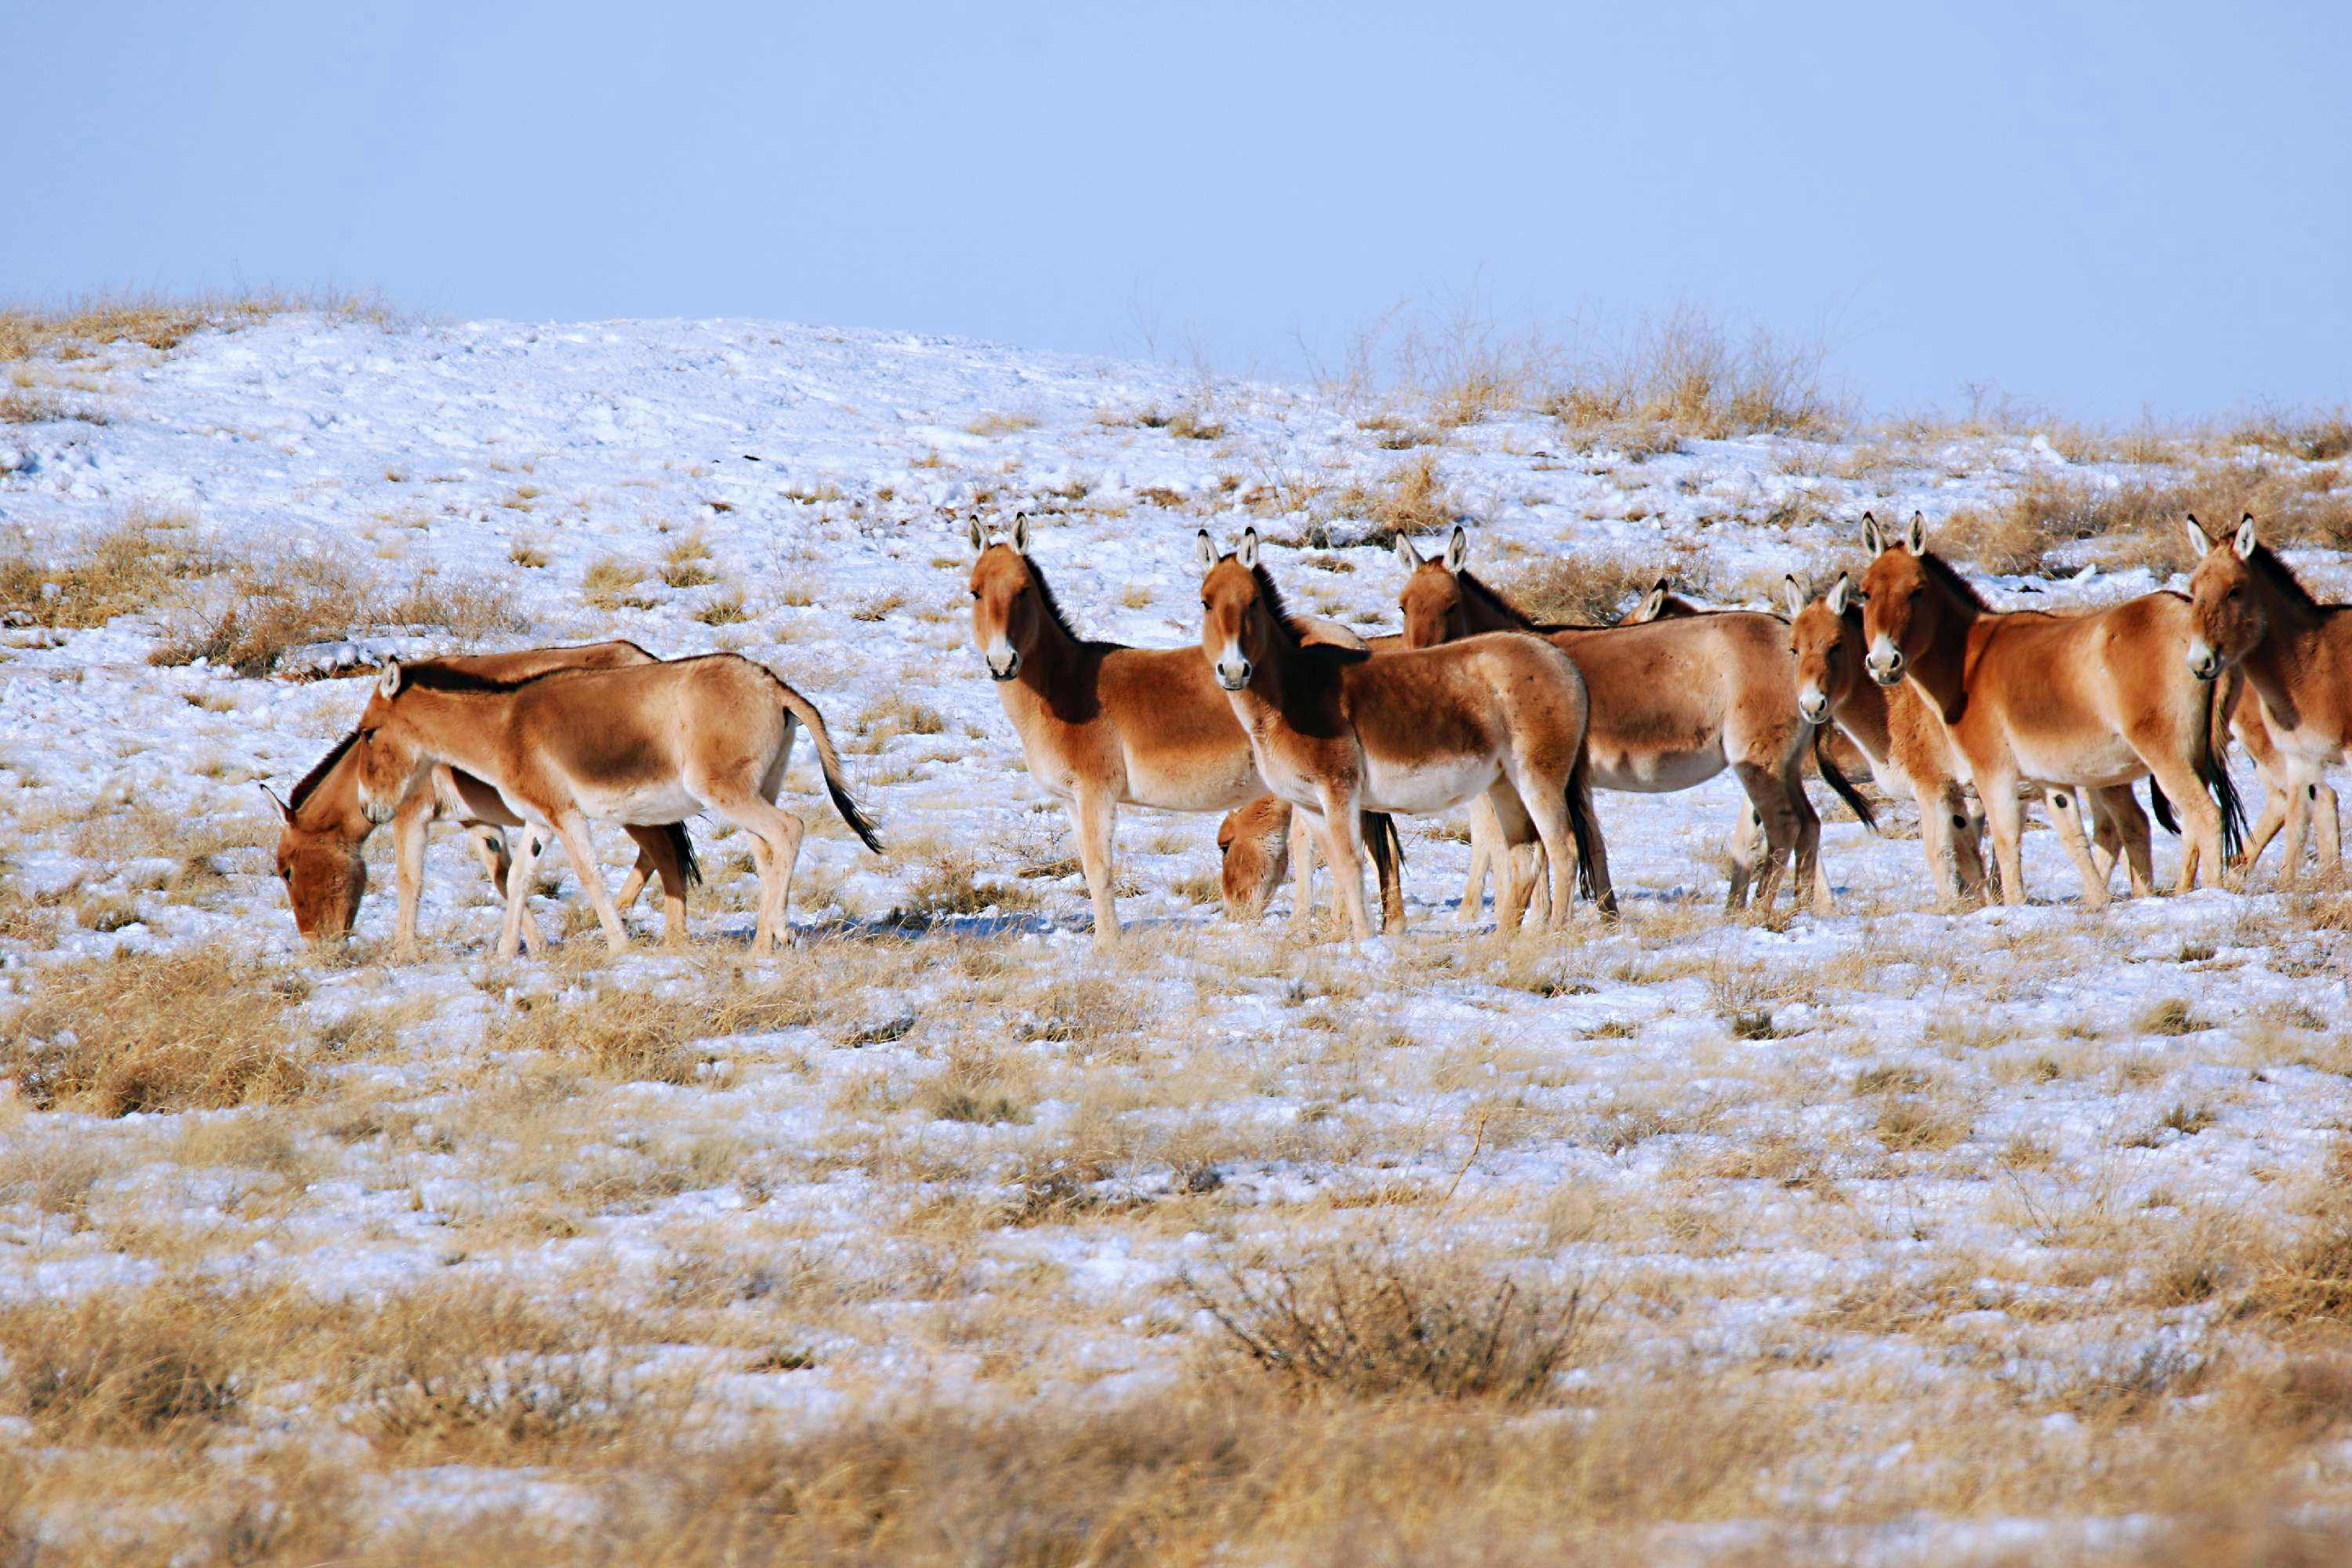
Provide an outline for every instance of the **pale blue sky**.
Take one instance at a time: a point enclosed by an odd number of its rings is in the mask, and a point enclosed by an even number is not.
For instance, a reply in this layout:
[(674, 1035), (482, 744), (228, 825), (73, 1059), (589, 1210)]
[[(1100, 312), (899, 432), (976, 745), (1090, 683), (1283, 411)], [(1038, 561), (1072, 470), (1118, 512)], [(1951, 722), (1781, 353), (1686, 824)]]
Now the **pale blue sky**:
[(11, 61), (0, 296), (42, 299), (103, 287), (370, 285), (427, 312), (533, 318), (732, 314), (971, 334), (1040, 347), (1138, 352), (1147, 322), (1163, 356), (1199, 342), (1223, 365), (1297, 374), (1298, 333), (1324, 350), (1400, 299), (1458, 293), (1475, 278), (1500, 315), (1614, 321), (1684, 302), (1839, 344), (1832, 369), (1874, 407), (1957, 406), (1973, 381), (2090, 419), (2352, 401), (2352, 16), (2343, 5), (671, 5), (167, 4), (0, 0), (0, 41)]

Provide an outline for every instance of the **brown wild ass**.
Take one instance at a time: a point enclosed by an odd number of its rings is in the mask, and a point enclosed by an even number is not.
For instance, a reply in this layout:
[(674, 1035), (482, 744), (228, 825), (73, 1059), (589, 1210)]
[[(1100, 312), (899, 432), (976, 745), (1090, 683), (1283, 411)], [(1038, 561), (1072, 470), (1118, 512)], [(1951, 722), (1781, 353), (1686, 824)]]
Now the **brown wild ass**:
[[(1792, 855), (1799, 898), (1825, 911), (1828, 894), (1818, 879), (1819, 820), (1802, 786), (1803, 752), (1811, 730), (1796, 712), (1784, 626), (1774, 616), (1746, 611), (1708, 612), (1626, 626), (1591, 627), (1540, 625), (1466, 569), (1467, 532), (1456, 526), (1443, 558), (1423, 560), (1405, 539), (1398, 542), (1399, 559), (1412, 573), (1400, 596), (1407, 646), (1423, 649), (1482, 633), (1531, 633), (1570, 655), (1585, 677), (1591, 699), (1590, 778), (1596, 788), (1638, 793), (1670, 793), (1695, 787), (1730, 767), (1763, 825), (1767, 857), (1755, 895), (1768, 910)], [(1816, 745), (1816, 762), (1829, 784), (1868, 824), (1871, 811)], [(1745, 885), (1736, 878), (1728, 907), (1738, 907)]]
[(2053, 819), (2095, 908), (2108, 901), (2105, 876), (2095, 860), (2070, 796), (2077, 789), (2124, 785), (2150, 773), (2184, 818), (2189, 843), (2179, 887), (2193, 887), (2199, 859), (2209, 855), (2217, 879), (2242, 833), (2240, 805), (2215, 739), (2210, 693), (2187, 667), (2190, 605), (2180, 595), (2158, 593), (2082, 615), (1994, 611), (1954, 569), (1927, 548), (1924, 519), (1916, 514), (1899, 540), (1884, 542), (1868, 518), (1865, 538), (1881, 548), (1861, 581), (1867, 668), (1882, 687), (1910, 680), (1947, 728), (1988, 819), (2004, 903), (2022, 903), (2020, 784), (2052, 791)]
[[(278, 875), (287, 889), (300, 934), (310, 940), (342, 938), (352, 932), (368, 879), (362, 847), (375, 827), (359, 803), (355, 731), (339, 742), (297, 784), (285, 802), (263, 788), (281, 816), (282, 828), (275, 857)], [(511, 860), (502, 830), (522, 825), (480, 781), (444, 765), (403, 804), (393, 819), (398, 892), (394, 951), (402, 957), (414, 955), (427, 826), (437, 819), (459, 822), (503, 900)], [(659, 875), (665, 889), (667, 941), (673, 947), (683, 941), (685, 892), (700, 879), (692, 847), (683, 826), (631, 829), (640, 854), (617, 899), (625, 912), (652, 877)], [(559, 668), (604, 668), (656, 662), (653, 656), (627, 640), (439, 659), (430, 662), (498, 679), (517, 679)], [(533, 919), (523, 928), (525, 944), (537, 948), (543, 939)]]
[(1514, 840), (1534, 832), (1549, 858), (1555, 928), (1566, 923), (1572, 876), (1583, 879), (1603, 913), (1614, 913), (1604, 845), (1592, 820), (1585, 742), (1589, 714), (1584, 681), (1572, 660), (1535, 638), (1484, 635), (1445, 647), (1386, 653), (1310, 642), (1285, 609), (1253, 528), (1245, 530), (1234, 554), (1220, 554), (1204, 529), (1198, 537), (1203, 575), (1202, 652), (1248, 739), (1260, 774), (1273, 793), (1319, 819), (1325, 849), (1358, 940), (1369, 935), (1361, 883), (1360, 812), (1442, 812), (1484, 794)]
[(2244, 688), (2232, 707), (2233, 726), (2263, 773), (2271, 795), (2247, 863), (2282, 824), (2287, 844), (2281, 884), (2292, 888), (2299, 879), (2303, 843), (2317, 806), (2322, 878), (2332, 882), (2341, 872), (2340, 846), (2334, 794), (2324, 782), (2326, 766), (2352, 757), (2352, 607), (2318, 603), (2281, 559), (2259, 540), (2254, 518), (2248, 513), (2231, 536), (2214, 541), (2193, 516), (2187, 518), (2187, 535), (2200, 556), (2189, 581), (2191, 632), (2185, 653), (2190, 673), (2201, 681), (2212, 681), (2229, 668), (2243, 671)]
[(625, 951), (628, 936), (599, 869), (586, 829), (592, 817), (660, 827), (708, 810), (748, 833), (762, 889), (751, 949), (774, 949), (786, 940), (792, 878), (805, 824), (775, 805), (798, 725), (808, 728), (835, 807), (869, 849), (880, 852), (872, 826), (845, 791), (836, 752), (819, 710), (765, 667), (729, 653), (629, 668), (554, 671), (518, 681), (431, 667), (386, 666), (358, 726), (360, 802), (372, 820), (387, 821), (436, 763), (456, 767), (487, 783), (530, 828), (508, 880), (508, 903), (498, 955), (510, 959), (518, 949), (524, 906), (543, 834), (560, 837), (615, 953)]
[[(976, 559), (970, 580), (973, 637), (1035, 781), (1066, 803), (1094, 908), (1097, 942), (1114, 942), (1119, 931), (1112, 889), (1115, 815), (1122, 804), (1178, 812), (1227, 812), (1266, 795), (1245, 735), (1194, 648), (1149, 649), (1081, 637), (1072, 627), (1033, 557), (1026, 515), (1017, 515), (1008, 536), (993, 539), (975, 516), (968, 527)], [(1394, 861), (1395, 830), (1383, 817), (1360, 825), (1381, 869), (1386, 927), (1402, 930), (1403, 905)], [(1303, 927), (1313, 916), (1304, 862), (1293, 922)]]

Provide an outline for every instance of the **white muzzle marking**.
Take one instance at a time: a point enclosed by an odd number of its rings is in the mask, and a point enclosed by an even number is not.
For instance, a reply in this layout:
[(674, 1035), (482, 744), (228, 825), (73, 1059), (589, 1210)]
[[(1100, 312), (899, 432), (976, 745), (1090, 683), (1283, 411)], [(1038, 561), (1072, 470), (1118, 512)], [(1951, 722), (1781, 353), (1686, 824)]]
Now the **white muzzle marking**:
[(2192, 675), (2200, 681), (2211, 680), (2220, 673), (2221, 661), (2214, 649), (2201, 637), (2191, 638), (2187, 649), (2187, 664)]
[(1801, 716), (1810, 723), (1819, 725), (1829, 717), (1829, 705), (1818, 684), (1807, 681), (1800, 689), (1797, 700)]
[(1900, 651), (1885, 634), (1881, 634), (1871, 641), (1866, 662), (1873, 678), (1883, 686), (1893, 685), (1901, 675), (1904, 660)]
[(1018, 674), (1021, 661), (1019, 654), (1005, 638), (998, 637), (991, 642), (983, 650), (984, 659), (992, 679), (999, 681), (1010, 680)]
[(1215, 664), (1215, 673), (1220, 686), (1228, 692), (1239, 692), (1247, 686), (1253, 670), (1250, 661), (1241, 654), (1237, 642), (1229, 640)]

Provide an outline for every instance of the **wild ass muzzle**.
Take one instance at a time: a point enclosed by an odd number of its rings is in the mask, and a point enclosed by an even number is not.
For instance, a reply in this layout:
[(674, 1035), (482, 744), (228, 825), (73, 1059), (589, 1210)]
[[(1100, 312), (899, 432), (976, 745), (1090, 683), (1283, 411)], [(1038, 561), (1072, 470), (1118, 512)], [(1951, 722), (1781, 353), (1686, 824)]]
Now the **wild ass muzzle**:
[(2181, 595), (2160, 592), (2081, 615), (1996, 611), (1951, 566), (1927, 549), (1924, 519), (1916, 513), (1902, 535), (1886, 540), (1866, 515), (1865, 541), (1875, 553), (1860, 584), (1868, 672), (1883, 688), (1909, 680), (1949, 733), (1988, 818), (2003, 902), (2022, 903), (2021, 783), (2051, 791), (2053, 819), (2094, 908), (2108, 902), (2105, 876), (2093, 858), (2072, 792), (2124, 785), (2149, 774), (2184, 816), (2189, 842), (2179, 887), (2191, 888), (2200, 858), (2210, 854), (2218, 879), (2243, 830), (2239, 801), (2216, 742), (2213, 692), (2187, 668), (2190, 604)]
[(1555, 927), (1566, 922), (1572, 877), (1580, 877), (1605, 914), (1615, 911), (1602, 839), (1592, 819), (1585, 746), (1589, 712), (1584, 679), (1569, 658), (1537, 639), (1506, 635), (1476, 637), (1444, 647), (1384, 654), (1310, 641), (1288, 613), (1261, 556), (1255, 529), (1245, 530), (1234, 554), (1220, 554), (1205, 530), (1198, 537), (1203, 575), (1202, 658), (1225, 694), (1271, 792), (1319, 819), (1325, 847), (1358, 940), (1370, 934), (1362, 894), (1360, 812), (1438, 813), (1483, 795), (1493, 804), (1507, 837), (1524, 837), (1531, 827), (1549, 858)]
[(641, 826), (666, 826), (707, 810), (748, 833), (762, 889), (751, 949), (771, 952), (787, 938), (791, 882), (805, 824), (776, 805), (797, 726), (808, 728), (830, 798), (844, 819), (871, 851), (881, 851), (874, 828), (845, 791), (834, 742), (817, 708), (763, 666), (729, 653), (630, 668), (553, 672), (517, 681), (394, 663), (385, 667), (357, 730), (361, 803), (373, 821), (388, 820), (435, 764), (448, 764), (484, 781), (530, 829), (510, 875), (499, 957), (515, 956), (537, 854), (547, 832), (561, 839), (615, 953), (625, 951), (628, 936), (597, 866), (586, 827), (593, 817)]
[[(282, 800), (263, 786), (283, 824), (275, 857), (278, 876), (287, 889), (300, 935), (309, 940), (340, 940), (353, 931), (368, 879), (363, 847), (375, 826), (359, 805), (355, 731), (335, 745)], [(512, 862), (503, 830), (522, 826), (489, 786), (455, 769), (436, 765), (425, 786), (412, 792), (393, 818), (398, 891), (394, 951), (400, 958), (414, 957), (427, 827), (436, 820), (454, 820), (466, 829), (470, 845), (503, 900)], [(625, 913), (656, 875), (665, 889), (667, 942), (674, 947), (684, 942), (685, 892), (701, 879), (690, 840), (683, 825), (629, 830), (639, 855), (616, 900)], [(625, 639), (595, 644), (438, 658), (429, 663), (500, 679), (518, 679), (555, 669), (618, 668), (656, 662), (654, 656)], [(536, 949), (544, 940), (535, 920), (525, 921), (524, 944)]]
[[(1114, 942), (1120, 931), (1112, 890), (1116, 818), (1121, 805), (1187, 813), (1229, 813), (1267, 795), (1245, 736), (1194, 648), (1150, 649), (1083, 637), (1073, 628), (1031, 550), (1031, 531), (1025, 513), (1002, 537), (990, 534), (976, 516), (969, 521), (969, 538), (976, 557), (970, 581), (973, 638), (1036, 782), (1066, 804), (1093, 905), (1097, 941)], [(1403, 914), (1391, 824), (1369, 819), (1360, 826), (1381, 871), (1385, 928), (1402, 930)], [(1311, 865), (1294, 856), (1299, 883), (1294, 924), (1311, 921)]]

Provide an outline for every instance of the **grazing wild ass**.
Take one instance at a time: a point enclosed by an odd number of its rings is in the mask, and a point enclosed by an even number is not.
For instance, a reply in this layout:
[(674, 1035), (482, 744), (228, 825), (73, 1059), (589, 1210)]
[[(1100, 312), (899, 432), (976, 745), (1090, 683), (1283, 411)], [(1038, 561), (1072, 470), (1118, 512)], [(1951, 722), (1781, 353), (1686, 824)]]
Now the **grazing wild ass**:
[[(1554, 927), (1566, 922), (1572, 877), (1582, 878), (1603, 913), (1615, 912), (1603, 842), (1592, 819), (1586, 749), (1588, 702), (1583, 678), (1569, 658), (1535, 638), (1503, 634), (1387, 654), (1309, 641), (1289, 615), (1262, 560), (1255, 528), (1244, 531), (1235, 553), (1220, 554), (1204, 529), (1198, 537), (1203, 575), (1202, 654), (1248, 739), (1259, 773), (1274, 794), (1319, 818), (1325, 849), (1358, 940), (1369, 934), (1361, 883), (1360, 812), (1443, 812), (1484, 794), (1514, 842), (1533, 832), (1549, 858)], [(1515, 924), (1519, 899), (1505, 912)]]
[(2323, 777), (2327, 765), (2352, 757), (2352, 607), (2318, 603), (2281, 559), (2259, 540), (2253, 516), (2247, 514), (2232, 535), (2216, 541), (2191, 517), (2187, 518), (2188, 539), (2200, 556), (2189, 582), (2191, 634), (2185, 653), (2190, 673), (2200, 681), (2212, 681), (2231, 668), (2243, 672), (2244, 685), (2232, 708), (2233, 727), (2263, 771), (2271, 796), (2245, 858), (2248, 865), (2283, 824), (2286, 844), (2282, 886), (2298, 881), (2304, 839), (2314, 816), (2318, 816), (2322, 878), (2332, 882), (2340, 875), (2340, 843), (2334, 793)]
[[(1036, 783), (1066, 802), (1093, 904), (1097, 942), (1111, 942), (1119, 932), (1112, 889), (1115, 816), (1122, 804), (1178, 812), (1228, 812), (1267, 795), (1246, 737), (1194, 648), (1150, 649), (1083, 638), (1072, 627), (1033, 557), (1026, 515), (1017, 515), (1008, 536), (993, 539), (975, 516), (969, 526), (976, 558), (970, 582), (973, 636)], [(1396, 831), (1383, 817), (1360, 825), (1380, 868), (1387, 929), (1402, 930), (1402, 905), (1395, 862)], [(1302, 859), (1294, 924), (1310, 921), (1309, 868)]]
[(790, 758), (796, 725), (808, 728), (829, 795), (842, 816), (870, 850), (880, 851), (873, 827), (845, 790), (834, 744), (819, 710), (765, 667), (730, 653), (628, 668), (556, 671), (515, 681), (430, 666), (386, 666), (358, 726), (359, 795), (371, 820), (387, 821), (436, 763), (458, 768), (493, 786), (504, 805), (530, 828), (510, 874), (499, 957), (515, 955), (536, 858), (547, 831), (561, 839), (615, 953), (625, 951), (628, 936), (599, 869), (586, 829), (592, 817), (660, 827), (708, 810), (747, 832), (762, 888), (752, 951), (778, 948), (786, 937), (791, 881), (805, 824), (774, 805)]
[[(1425, 649), (1479, 634), (1532, 633), (1571, 657), (1586, 679), (1591, 701), (1590, 781), (1595, 788), (1636, 793), (1670, 793), (1695, 787), (1730, 767), (1746, 792), (1766, 837), (1765, 864), (1755, 888), (1758, 902), (1769, 910), (1792, 855), (1799, 898), (1825, 912), (1829, 898), (1818, 872), (1819, 820), (1802, 785), (1802, 765), (1810, 728), (1796, 711), (1785, 627), (1775, 616), (1745, 611), (1706, 612), (1611, 628), (1540, 625), (1466, 569), (1467, 534), (1457, 525), (1442, 558), (1423, 560), (1407, 540), (1398, 540), (1398, 557), (1411, 573), (1399, 600), (1407, 646)], [(1872, 811), (1824, 753), (1814, 734), (1817, 763), (1830, 785), (1867, 824)], [(1738, 908), (1747, 889), (1737, 873), (1727, 907)]]
[(2020, 784), (2049, 790), (2054, 823), (2095, 908), (2108, 902), (2105, 875), (2094, 859), (2071, 795), (2078, 789), (2121, 786), (2151, 773), (2184, 817), (2189, 839), (2179, 887), (2193, 887), (2200, 858), (2210, 855), (2216, 879), (2239, 844), (2243, 818), (2215, 735), (2212, 693), (2187, 668), (2190, 606), (2186, 597), (2160, 592), (2081, 615), (1994, 611), (1952, 567), (1927, 548), (1924, 519), (1916, 514), (1898, 540), (1883, 540), (1868, 517), (1864, 537), (1877, 551), (1861, 583), (1868, 672), (1883, 688), (1910, 680), (1948, 730), (1989, 821), (2003, 902), (2022, 903)]
[[(275, 858), (301, 935), (311, 940), (345, 938), (354, 929), (368, 878), (362, 848), (375, 826), (360, 806), (354, 731), (340, 742), (296, 784), (286, 801), (263, 789), (281, 816), (282, 827)], [(414, 954), (427, 826), (444, 818), (459, 822), (502, 900), (512, 861), (502, 831), (522, 824), (481, 781), (443, 765), (404, 802), (393, 819), (398, 892), (394, 951), (404, 957)], [(675, 947), (683, 938), (685, 892), (700, 879), (693, 848), (683, 826), (630, 829), (640, 854), (617, 899), (625, 912), (654, 875), (664, 886), (668, 942)], [(431, 663), (499, 679), (518, 679), (560, 668), (610, 668), (656, 662), (653, 655), (625, 640), (439, 659)], [(525, 942), (536, 948), (543, 939), (534, 920), (524, 926)]]

